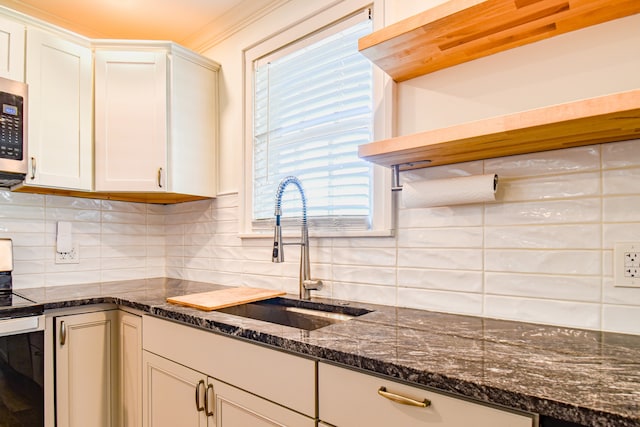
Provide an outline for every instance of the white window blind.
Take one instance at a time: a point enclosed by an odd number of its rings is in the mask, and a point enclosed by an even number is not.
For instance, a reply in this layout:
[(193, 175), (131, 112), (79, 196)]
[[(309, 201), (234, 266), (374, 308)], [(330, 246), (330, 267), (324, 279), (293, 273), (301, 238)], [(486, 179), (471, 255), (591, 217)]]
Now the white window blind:
[[(274, 218), (274, 198), (278, 183), (284, 176), (295, 175), (300, 179), (306, 192), (309, 222), (315, 226), (345, 229), (367, 229), (371, 214), (372, 166), (357, 157), (357, 145), (372, 141), (373, 113), (372, 65), (357, 49), (357, 40), (372, 31), (372, 23), (368, 13), (363, 11), (255, 61), (253, 65), (254, 74), (253, 150), (253, 225), (259, 228), (260, 224)], [(300, 205), (297, 191), (287, 190), (284, 195), (283, 207), (284, 217), (300, 216)]]

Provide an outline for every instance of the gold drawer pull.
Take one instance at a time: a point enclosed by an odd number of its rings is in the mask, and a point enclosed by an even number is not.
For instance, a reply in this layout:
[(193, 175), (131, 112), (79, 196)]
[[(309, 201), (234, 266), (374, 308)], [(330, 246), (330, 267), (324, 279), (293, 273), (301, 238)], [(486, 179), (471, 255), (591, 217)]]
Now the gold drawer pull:
[(425, 398), (423, 401), (420, 401), (403, 396), (394, 393), (388, 392), (384, 386), (381, 386), (378, 391), (378, 394), (383, 397), (398, 403), (406, 405), (420, 407), (425, 408), (431, 405), (431, 401)]

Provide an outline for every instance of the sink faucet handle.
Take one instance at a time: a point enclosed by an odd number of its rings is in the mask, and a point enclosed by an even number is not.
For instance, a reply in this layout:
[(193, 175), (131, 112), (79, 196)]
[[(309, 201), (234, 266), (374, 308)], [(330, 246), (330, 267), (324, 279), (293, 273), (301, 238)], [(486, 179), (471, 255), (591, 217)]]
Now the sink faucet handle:
[(316, 279), (308, 279), (303, 281), (303, 285), (305, 290), (321, 290), (323, 286), (323, 284), (322, 280)]

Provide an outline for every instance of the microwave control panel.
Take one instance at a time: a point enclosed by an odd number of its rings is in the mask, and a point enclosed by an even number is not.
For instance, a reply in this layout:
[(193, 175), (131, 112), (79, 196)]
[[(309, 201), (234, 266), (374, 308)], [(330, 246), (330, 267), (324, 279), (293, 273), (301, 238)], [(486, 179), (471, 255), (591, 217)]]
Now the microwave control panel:
[(23, 107), (24, 101), (23, 97), (18, 95), (4, 92), (0, 92), (0, 158), (18, 160), (23, 160), (23, 128), (24, 124), (23, 115)]

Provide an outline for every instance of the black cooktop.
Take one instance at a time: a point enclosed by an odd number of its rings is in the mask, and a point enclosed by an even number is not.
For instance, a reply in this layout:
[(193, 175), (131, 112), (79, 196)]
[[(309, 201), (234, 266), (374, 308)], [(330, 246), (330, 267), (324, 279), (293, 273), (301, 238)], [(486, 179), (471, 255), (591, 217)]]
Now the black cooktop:
[(36, 302), (23, 297), (12, 292), (0, 292), (0, 318), (13, 317), (17, 317), (42, 314), (44, 310), (42, 304), (37, 304)]

